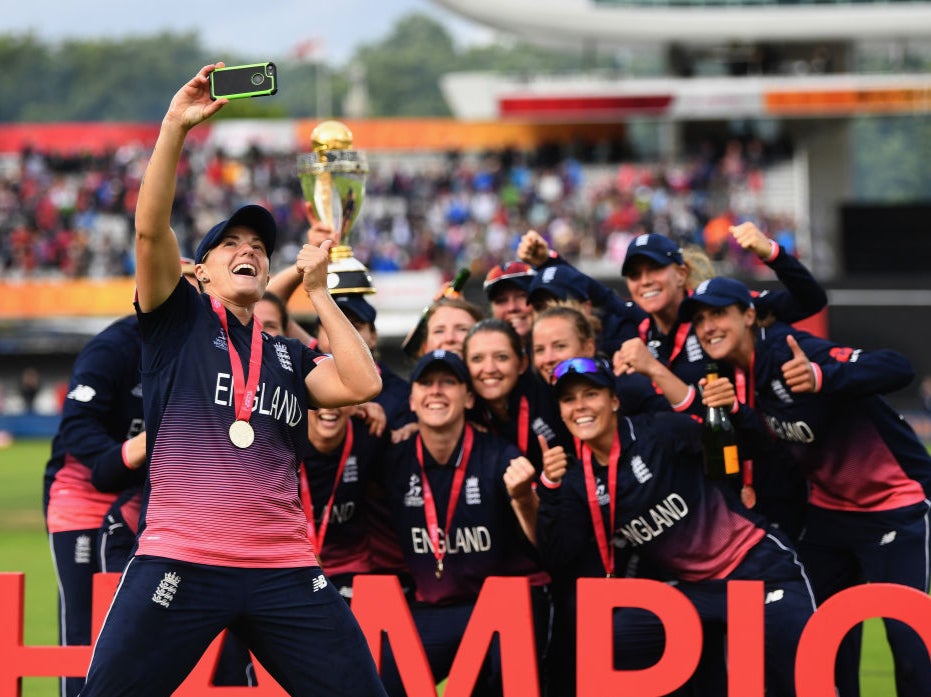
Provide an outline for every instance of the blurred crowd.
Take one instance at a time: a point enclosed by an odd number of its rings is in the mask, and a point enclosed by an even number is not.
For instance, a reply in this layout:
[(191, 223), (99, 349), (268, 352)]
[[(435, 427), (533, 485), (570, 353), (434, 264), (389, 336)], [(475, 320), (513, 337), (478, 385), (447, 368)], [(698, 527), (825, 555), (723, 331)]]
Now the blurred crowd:
[[(530, 228), (538, 231), (556, 248), (573, 261), (599, 260), (620, 263), (630, 240), (644, 232), (659, 232), (683, 244), (696, 243), (727, 267), (721, 272), (752, 276), (761, 266), (756, 258), (734, 247), (727, 227), (750, 219), (791, 252), (795, 250), (795, 228), (790, 215), (770, 212), (765, 195), (765, 171), (773, 158), (760, 141), (734, 139), (717, 148), (707, 144), (679, 162), (591, 164), (568, 157), (514, 151), (468, 154), (455, 153), (386, 158), (369, 152), (372, 169), (366, 184), (366, 198), (350, 239), (356, 256), (374, 271), (413, 270), (434, 266), (448, 270), (468, 265), (476, 276), (514, 253), (520, 236)], [(140, 178), (150, 153), (139, 145), (131, 144), (101, 155), (63, 155), (30, 149), (8, 156), (0, 172), (0, 256), (4, 277), (106, 277), (133, 274), (132, 222)], [(183, 250), (190, 254), (212, 222), (244, 202), (260, 202), (276, 213), (285, 249), (279, 260), (292, 259), (307, 227), (294, 153), (268, 153), (254, 148), (235, 158), (204, 144), (190, 145), (182, 162), (173, 223)]]

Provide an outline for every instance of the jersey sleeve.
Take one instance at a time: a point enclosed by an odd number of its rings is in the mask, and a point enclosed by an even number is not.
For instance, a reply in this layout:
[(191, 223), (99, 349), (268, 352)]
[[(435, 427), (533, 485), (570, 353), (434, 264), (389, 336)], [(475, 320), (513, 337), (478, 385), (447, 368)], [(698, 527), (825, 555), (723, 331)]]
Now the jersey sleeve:
[(555, 574), (569, 574), (574, 577), (585, 575), (583, 569), (588, 566), (585, 559), (586, 552), (592, 548), (594, 536), (589, 510), (583, 495), (584, 487), (581, 483), (581, 465), (570, 457), (570, 463), (567, 473), (558, 486), (550, 487), (542, 483), (536, 488), (540, 499), (537, 520), (537, 546), (544, 568)]
[(142, 312), (137, 303), (136, 308), (143, 340), (149, 348), (148, 364), (142, 370), (156, 371), (171, 363), (180, 352), (189, 335), (192, 318), (198, 310), (197, 305), (201, 302), (200, 293), (183, 278), (179, 277), (178, 285), (166, 301), (150, 312)]
[(123, 432), (117, 437), (113, 432), (113, 413), (118, 402), (119, 390), (131, 390), (135, 385), (121, 385), (123, 374), (118, 368), (126, 361), (121, 345), (95, 339), (90, 342), (78, 358), (73, 369), (68, 394), (64, 402), (59, 433), (65, 450), (92, 471), (93, 485), (103, 491), (117, 491), (139, 482), (142, 476), (125, 466), (122, 458)]
[[(901, 353), (888, 349), (871, 351), (838, 345), (803, 332), (793, 332), (797, 342), (808, 358), (821, 371), (821, 384), (820, 393), (848, 397), (857, 397), (889, 393), (906, 387), (915, 378), (915, 371), (909, 360)], [(786, 345), (785, 350), (788, 361), (792, 354)]]
[(766, 263), (775, 273), (780, 282), (784, 285), (785, 289), (765, 292), (756, 298), (754, 303), (760, 316), (771, 315), (782, 322), (793, 323), (808, 318), (823, 309), (827, 304), (827, 293), (805, 266), (780, 246), (774, 259)]

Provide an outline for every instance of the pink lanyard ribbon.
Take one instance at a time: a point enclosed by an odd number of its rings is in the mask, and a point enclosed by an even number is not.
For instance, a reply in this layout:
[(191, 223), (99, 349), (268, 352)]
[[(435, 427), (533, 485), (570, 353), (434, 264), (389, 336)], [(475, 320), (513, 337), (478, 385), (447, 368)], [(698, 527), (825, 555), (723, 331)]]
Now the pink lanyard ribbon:
[(337, 490), (343, 474), (344, 469), (353, 446), (353, 426), (352, 421), (348, 420), (344, 443), (330, 495), (322, 513), (319, 532), (316, 527), (314, 510), (307, 471), (307, 465), (306, 460), (301, 470), (302, 486), (301, 499), (308, 517), (308, 534), (318, 558), (321, 556), (330, 517)]
[[(439, 536), (438, 519), (434, 497), (425, 471), (422, 440), (419, 433), (416, 438), (416, 454), (421, 473), (425, 517), (436, 563), (436, 574), (438, 580), (443, 573), (443, 559), (445, 555), (445, 547), (441, 549)], [(444, 534), (448, 537), (455, 510), (460, 494), (472, 448), (474, 435), (471, 426), (466, 424), (463, 444), (460, 457), (456, 465), (451, 487), (444, 530)]]
[[(735, 366), (735, 389), (738, 402), (753, 408), (755, 401), (755, 377), (754, 373), (755, 351), (751, 356), (750, 363), (749, 374), (745, 373), (741, 368)], [(752, 487), (753, 481), (753, 460), (747, 459), (742, 462), (742, 485), (745, 487)]]
[(526, 456), (529, 442), (529, 404), (527, 396), (521, 396), (519, 404), (517, 443), (519, 450)]
[(211, 306), (218, 318), (226, 336), (226, 341), (231, 362), (233, 385), (233, 404), (236, 415), (235, 419), (248, 422), (251, 416), (261, 370), (262, 341), (261, 336), (261, 324), (258, 317), (253, 316), (253, 324), (249, 360), (249, 376), (244, 376), (241, 360), (232, 340), (229, 330), (225, 307), (215, 298), (211, 297)]
[[(615, 548), (609, 541), (600, 505), (598, 499), (596, 481), (594, 474), (592, 462), (592, 450), (588, 445), (583, 443), (582, 448), (583, 465), (587, 495), (592, 521), (596, 539), (603, 565), (609, 578), (614, 576)], [(613, 529), (615, 522), (617, 478), (617, 469), (621, 451), (620, 439), (615, 432), (610, 452), (608, 467), (609, 522)]]

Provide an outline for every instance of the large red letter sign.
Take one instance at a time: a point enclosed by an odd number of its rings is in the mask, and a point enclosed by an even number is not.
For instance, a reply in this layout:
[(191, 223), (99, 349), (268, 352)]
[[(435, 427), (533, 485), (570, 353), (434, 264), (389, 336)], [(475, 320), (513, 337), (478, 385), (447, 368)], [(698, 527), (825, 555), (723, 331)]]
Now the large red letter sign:
[(855, 625), (869, 618), (880, 617), (895, 619), (907, 624), (919, 634), (931, 652), (931, 598), (927, 594), (910, 587), (885, 582), (851, 587), (832, 596), (819, 607), (807, 624), (799, 642), (796, 663), (796, 688), (798, 697), (820, 697), (834, 694), (834, 667), (838, 647), (845, 634)]
[[(577, 691), (579, 697), (600, 697), (607, 694), (622, 694), (626, 697), (652, 697), (669, 693), (684, 684), (695, 670), (701, 653), (702, 631), (699, 615), (691, 603), (681, 592), (670, 586), (652, 580), (582, 578), (577, 581)], [(645, 609), (657, 615), (664, 625), (666, 644), (663, 656), (657, 663), (643, 670), (616, 671), (613, 667), (613, 609), (617, 607), (633, 607)]]

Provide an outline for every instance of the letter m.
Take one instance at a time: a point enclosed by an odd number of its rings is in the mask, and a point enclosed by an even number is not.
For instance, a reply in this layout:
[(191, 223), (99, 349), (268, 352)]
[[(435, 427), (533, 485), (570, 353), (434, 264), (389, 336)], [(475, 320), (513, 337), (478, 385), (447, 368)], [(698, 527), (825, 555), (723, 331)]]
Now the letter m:
[[(489, 577), (485, 581), (454, 659), (444, 693), (445, 697), (468, 697), (472, 692), (493, 636), (498, 633), (503, 674), (503, 697), (534, 697), (539, 694), (539, 685), (529, 581), (524, 577)], [(376, 664), (380, 670), (383, 632), (388, 637), (406, 693), (412, 697), (435, 696), (435, 680), (397, 577), (377, 575), (358, 575), (354, 580), (352, 609), (361, 626)]]

